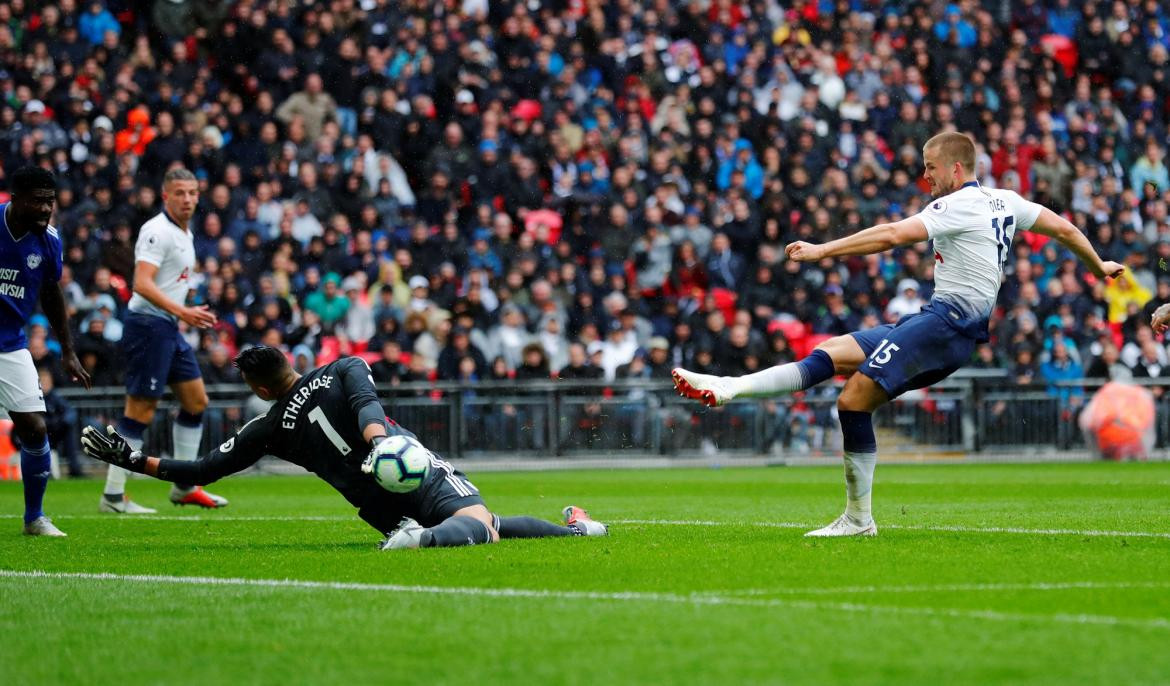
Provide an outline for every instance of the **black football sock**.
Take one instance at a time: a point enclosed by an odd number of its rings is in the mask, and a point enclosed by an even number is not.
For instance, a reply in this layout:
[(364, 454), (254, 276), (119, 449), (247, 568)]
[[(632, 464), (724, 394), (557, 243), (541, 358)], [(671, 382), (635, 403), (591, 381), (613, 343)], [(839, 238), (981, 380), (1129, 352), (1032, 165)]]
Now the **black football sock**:
[(574, 528), (555, 524), (538, 518), (527, 516), (499, 517), (494, 515), (496, 524), (496, 528), (501, 539), (510, 538), (533, 538), (578, 535)]
[(420, 547), (454, 547), (487, 543), (491, 542), (491, 532), (487, 525), (477, 519), (467, 516), (453, 516), (433, 527), (428, 528), (420, 536)]

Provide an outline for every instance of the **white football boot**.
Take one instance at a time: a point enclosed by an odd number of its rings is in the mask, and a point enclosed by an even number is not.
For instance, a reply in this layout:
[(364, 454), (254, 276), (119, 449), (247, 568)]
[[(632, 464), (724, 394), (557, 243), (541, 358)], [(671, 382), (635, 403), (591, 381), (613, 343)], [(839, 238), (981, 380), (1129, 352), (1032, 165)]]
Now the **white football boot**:
[(878, 532), (875, 522), (871, 519), (866, 523), (859, 524), (850, 515), (842, 514), (829, 525), (806, 533), (804, 537), (835, 537), (858, 536), (876, 536)]
[(590, 518), (588, 512), (582, 508), (570, 505), (564, 508), (562, 512), (566, 526), (575, 527), (586, 536), (604, 536), (608, 535), (608, 530), (607, 526)]
[(23, 530), (24, 535), (33, 536), (66, 537), (67, 534), (58, 529), (47, 516), (42, 515), (36, 519), (24, 525)]
[(404, 518), (397, 529), (388, 536), (379, 546), (379, 550), (406, 549), (419, 548), (421, 543), (421, 534), (427, 530), (416, 521), (410, 518)]
[(123, 495), (122, 500), (118, 501), (112, 501), (103, 496), (100, 500), (99, 507), (99, 512), (104, 513), (129, 514), (154, 514), (158, 511), (148, 507), (142, 506), (131, 500), (127, 495)]
[(710, 407), (722, 406), (734, 397), (732, 392), (728, 386), (728, 378), (688, 371), (680, 367), (672, 369), (672, 375), (676, 388), (682, 396), (697, 400), (704, 405)]

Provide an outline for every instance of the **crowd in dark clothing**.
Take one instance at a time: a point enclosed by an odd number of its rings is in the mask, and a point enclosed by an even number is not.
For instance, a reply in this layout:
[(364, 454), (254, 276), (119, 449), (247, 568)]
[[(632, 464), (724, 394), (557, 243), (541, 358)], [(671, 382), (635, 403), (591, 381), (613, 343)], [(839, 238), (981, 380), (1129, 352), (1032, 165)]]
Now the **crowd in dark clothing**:
[[(1170, 15), (1158, 1), (968, 0), (957, 2), (660, 0), (656, 2), (348, 0), (291, 3), (259, 0), (57, 1), (0, 3), (0, 159), (6, 172), (31, 163), (53, 169), (60, 183), (56, 218), (65, 246), (65, 286), (83, 360), (99, 385), (120, 382), (118, 343), (134, 270), (133, 244), (140, 224), (160, 211), (160, 179), (173, 166), (187, 167), (198, 177), (203, 197), (192, 226), (199, 263), (193, 296), (220, 317), (214, 330), (189, 332), (212, 383), (238, 380), (227, 361), (239, 348), (260, 342), (283, 347), (301, 369), (348, 353), (367, 356), (378, 380), (666, 377), (672, 365), (734, 375), (796, 358), (820, 340), (917, 311), (930, 296), (934, 258), (926, 243), (875, 256), (804, 264), (784, 260), (783, 245), (797, 239), (819, 242), (913, 214), (929, 199), (922, 178), (921, 144), (940, 130), (968, 131), (978, 143), (977, 176), (983, 185), (1012, 189), (1071, 218), (1105, 258), (1125, 262), (1131, 275), (1107, 286), (1055, 244), (1021, 232), (1013, 244), (990, 342), (974, 364), (1005, 369), (1022, 382), (1052, 381), (1084, 374), (1164, 376), (1167, 348), (1145, 326), (1152, 305), (1170, 299), (1170, 180), (1165, 163)], [(36, 331), (40, 364), (54, 370), (55, 343)]]

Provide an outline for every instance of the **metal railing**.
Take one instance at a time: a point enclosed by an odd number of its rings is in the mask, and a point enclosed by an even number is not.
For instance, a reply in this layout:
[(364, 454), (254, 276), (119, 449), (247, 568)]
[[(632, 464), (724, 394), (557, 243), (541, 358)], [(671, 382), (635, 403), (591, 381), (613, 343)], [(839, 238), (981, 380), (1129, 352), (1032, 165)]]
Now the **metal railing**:
[[(829, 384), (784, 398), (738, 400), (720, 408), (708, 409), (678, 396), (668, 381), (622, 380), (613, 382), (549, 381), (522, 383), (481, 382), (473, 385), (445, 382), (380, 386), (378, 390), (389, 416), (416, 433), (431, 448), (451, 458), (516, 459), (593, 456), (647, 457), (693, 457), (714, 454), (784, 458), (837, 454), (841, 445), (835, 404), (840, 385)], [(964, 372), (930, 388), (907, 393), (874, 414), (883, 454), (921, 455), (942, 454), (1031, 456), (1085, 448), (1076, 420), (1081, 401), (1062, 399), (1056, 391), (1042, 386), (1017, 386), (1000, 372)], [(242, 386), (213, 386), (208, 389), (211, 402), (205, 417), (204, 450), (227, 439), (238, 426), (265, 407)], [(60, 389), (76, 411), (75, 434), (83, 425), (113, 423), (122, 412), (123, 388)], [(169, 454), (171, 428), (168, 413), (159, 412), (147, 435), (145, 450), (153, 454)], [(1087, 400), (1104, 379), (1060, 383), (1060, 389), (1078, 389), (1072, 397)], [(1164, 449), (1170, 439), (1170, 412), (1158, 411), (1158, 449)], [(1169, 395), (1157, 399), (1159, 410), (1170, 410)], [(1145, 380), (1144, 386), (1162, 387), (1156, 380)], [(165, 397), (162, 408), (173, 404)]]

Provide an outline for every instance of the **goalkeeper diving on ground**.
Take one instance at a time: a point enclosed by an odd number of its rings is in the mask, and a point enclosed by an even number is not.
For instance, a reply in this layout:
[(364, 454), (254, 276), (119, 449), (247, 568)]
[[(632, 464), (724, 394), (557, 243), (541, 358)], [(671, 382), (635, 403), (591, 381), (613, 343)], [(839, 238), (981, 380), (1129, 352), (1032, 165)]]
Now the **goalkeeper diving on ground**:
[(254, 465), (264, 455), (272, 455), (303, 467), (331, 485), (358, 509), (358, 516), (385, 536), (380, 549), (459, 546), (495, 542), (502, 538), (530, 538), (579, 535), (606, 536), (608, 527), (591, 519), (585, 510), (574, 506), (563, 508), (564, 526), (527, 516), (501, 517), (489, 511), (475, 486), (448, 462), (433, 454), (425, 477), (415, 490), (405, 493), (389, 492), (363, 466), (379, 454), (378, 445), (391, 436), (417, 437), (387, 417), (377, 397), (368, 366), (360, 358), (344, 358), (299, 376), (280, 350), (260, 345), (243, 351), (233, 361), (256, 396), (273, 403), (267, 411), (244, 424), (235, 435), (195, 462), (151, 457), (131, 448), (115, 428), (86, 427), (82, 433), (82, 448), (91, 457), (166, 481), (205, 485)]

